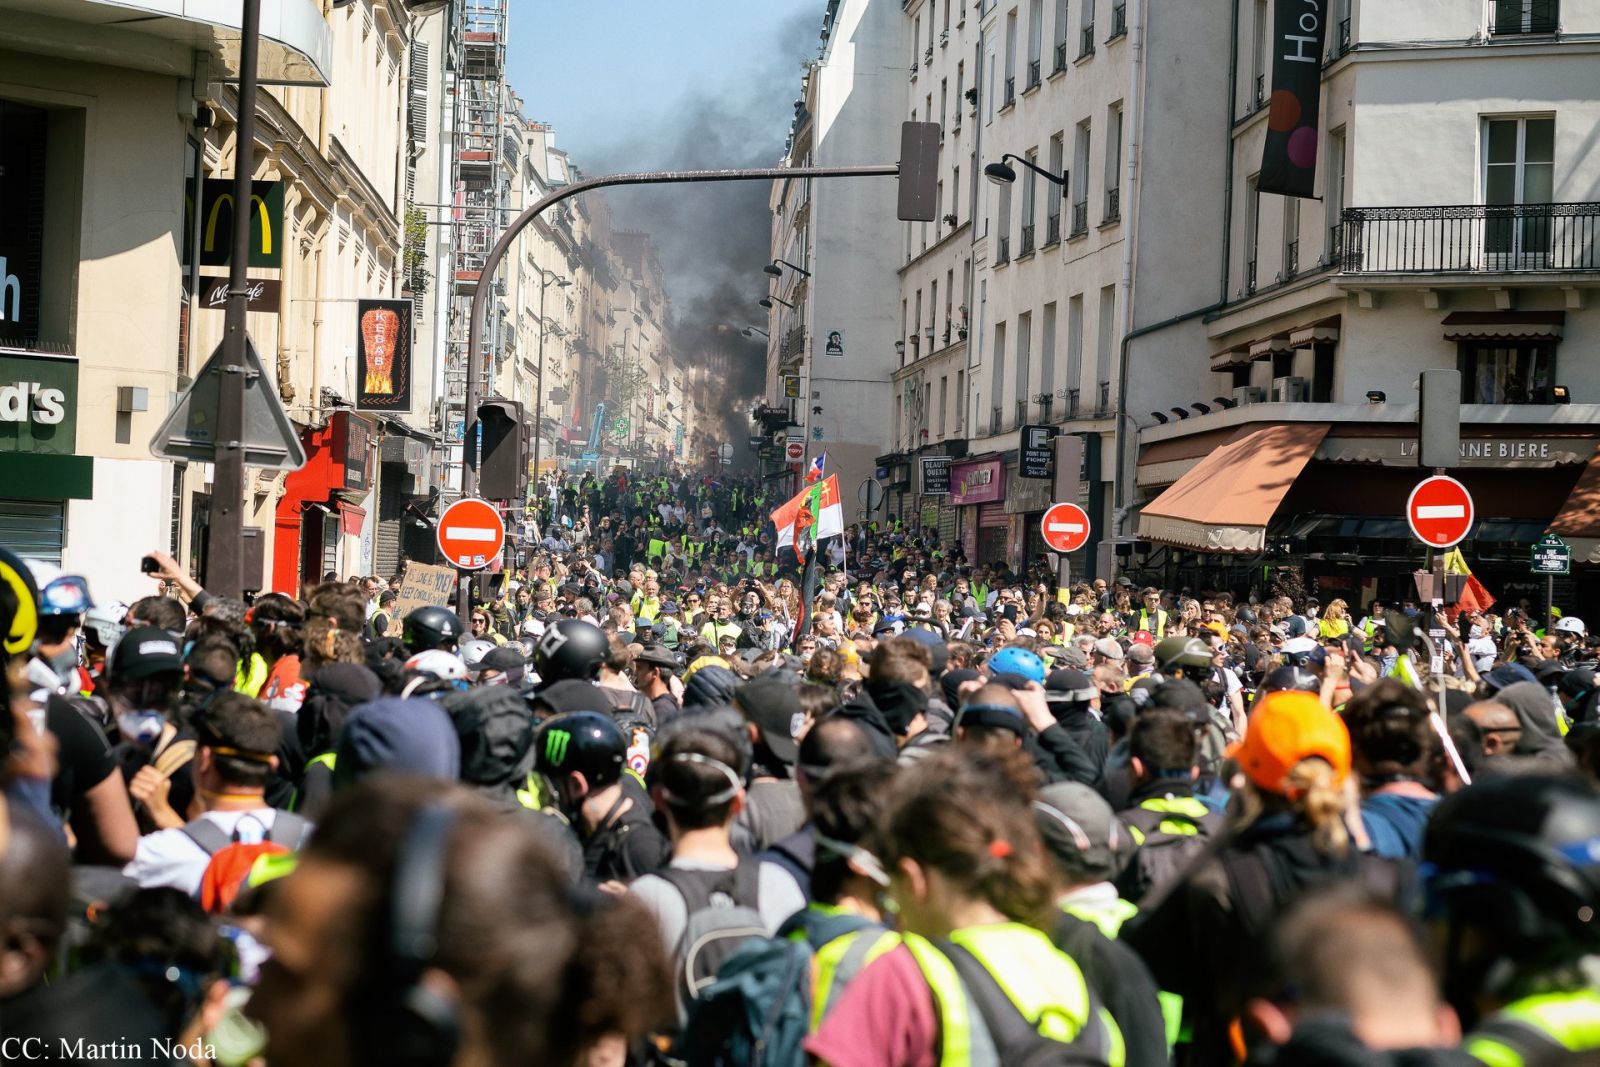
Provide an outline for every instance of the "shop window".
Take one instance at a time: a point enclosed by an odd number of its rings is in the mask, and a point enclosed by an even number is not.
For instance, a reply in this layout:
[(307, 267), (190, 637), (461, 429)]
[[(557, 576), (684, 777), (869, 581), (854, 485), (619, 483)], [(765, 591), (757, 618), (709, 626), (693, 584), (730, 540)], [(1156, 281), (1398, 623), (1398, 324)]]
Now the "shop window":
[(73, 346), (72, 311), (78, 255), (83, 147), (83, 113), (75, 110), (50, 110), (0, 99), (0, 203), (6, 207), (0, 214), (0, 345), (68, 352)]
[(1462, 376), (1462, 402), (1488, 404), (1534, 404), (1550, 402), (1550, 387), (1554, 380), (1555, 351), (1552, 343), (1535, 341), (1462, 342), (1459, 347), (1459, 363)]

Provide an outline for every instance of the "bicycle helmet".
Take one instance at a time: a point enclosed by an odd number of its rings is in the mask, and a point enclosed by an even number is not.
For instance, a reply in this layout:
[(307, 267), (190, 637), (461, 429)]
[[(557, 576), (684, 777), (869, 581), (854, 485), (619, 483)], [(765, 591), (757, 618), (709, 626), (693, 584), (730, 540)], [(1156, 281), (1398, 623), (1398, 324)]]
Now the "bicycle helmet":
[(457, 649), (457, 653), (461, 658), (469, 672), (477, 672), (480, 668), (481, 662), (486, 655), (497, 647), (494, 642), (484, 638), (471, 638), (461, 643)]
[(1569, 615), (1562, 617), (1555, 622), (1553, 630), (1559, 633), (1566, 633), (1581, 637), (1586, 634), (1586, 628), (1582, 618)]
[(408, 652), (414, 654), (433, 649), (451, 650), (456, 647), (456, 642), (465, 629), (457, 615), (448, 609), (440, 606), (426, 606), (415, 610), (405, 617), (403, 628), (403, 641)]
[(1323, 670), (1326, 662), (1326, 652), (1316, 639), (1309, 637), (1297, 637), (1284, 642), (1281, 652), (1284, 662), (1288, 665), (1314, 672)]
[(1035, 653), (1019, 646), (1007, 646), (994, 653), (988, 661), (989, 674), (1015, 674), (1042, 685), (1045, 679), (1046, 673), (1043, 660)]
[(533, 663), (542, 684), (547, 685), (566, 679), (594, 680), (598, 675), (600, 666), (609, 652), (608, 638), (600, 628), (590, 623), (575, 619), (563, 619), (548, 627), (535, 647)]
[(405, 663), (405, 669), (410, 672), (428, 675), (440, 681), (465, 682), (468, 678), (468, 670), (461, 657), (453, 653), (439, 649), (428, 649), (411, 656)]

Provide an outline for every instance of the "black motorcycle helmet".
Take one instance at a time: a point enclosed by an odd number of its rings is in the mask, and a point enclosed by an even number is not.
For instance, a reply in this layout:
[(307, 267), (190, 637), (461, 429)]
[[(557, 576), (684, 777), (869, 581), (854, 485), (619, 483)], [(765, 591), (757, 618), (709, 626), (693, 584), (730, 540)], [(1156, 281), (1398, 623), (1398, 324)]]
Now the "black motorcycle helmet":
[(590, 623), (575, 619), (563, 619), (548, 627), (534, 649), (533, 662), (542, 686), (568, 679), (593, 680), (598, 677), (599, 669), (609, 652), (608, 638), (600, 628)]
[(535, 740), (535, 770), (551, 782), (560, 796), (559, 784), (571, 773), (582, 773), (592, 793), (618, 782), (626, 766), (627, 737), (611, 716), (596, 711), (577, 711), (554, 716), (542, 725)]
[(403, 625), (403, 641), (409, 654), (414, 655), (423, 651), (438, 649), (454, 651), (458, 638), (466, 631), (458, 615), (448, 609), (440, 606), (426, 606), (415, 610), (406, 616)]
[(1537, 775), (1510, 775), (1487, 778), (1440, 801), (1429, 821), (1424, 839), (1422, 875), (1427, 917), (1443, 935), (1446, 994), (1470, 1027), (1473, 1005), (1482, 994), (1518, 995), (1513, 982), (1554, 969), (1600, 949), (1600, 791), (1580, 779)]
[(1258, 693), (1278, 691), (1302, 691), (1312, 693), (1321, 693), (1322, 680), (1309, 670), (1299, 666), (1283, 665), (1269, 672), (1259, 687)]

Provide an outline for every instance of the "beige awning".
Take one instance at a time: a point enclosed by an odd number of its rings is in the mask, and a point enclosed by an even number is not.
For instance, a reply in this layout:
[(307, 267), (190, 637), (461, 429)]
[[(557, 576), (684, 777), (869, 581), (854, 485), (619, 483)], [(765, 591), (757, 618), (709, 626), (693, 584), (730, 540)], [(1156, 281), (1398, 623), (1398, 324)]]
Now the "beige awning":
[(1585, 466), (1566, 501), (1549, 526), (1547, 532), (1556, 534), (1568, 542), (1576, 561), (1588, 563), (1600, 562), (1600, 447), (1598, 447)]
[(1266, 529), (1282, 501), (1328, 432), (1329, 424), (1299, 423), (1245, 426), (1142, 509), (1139, 524), (1139, 538), (1210, 552), (1237, 553), (1260, 551), (1264, 546)]
[(1442, 321), (1445, 339), (1452, 341), (1497, 340), (1504, 339), (1535, 340), (1556, 340), (1563, 336), (1565, 317), (1565, 311), (1459, 311), (1448, 314)]

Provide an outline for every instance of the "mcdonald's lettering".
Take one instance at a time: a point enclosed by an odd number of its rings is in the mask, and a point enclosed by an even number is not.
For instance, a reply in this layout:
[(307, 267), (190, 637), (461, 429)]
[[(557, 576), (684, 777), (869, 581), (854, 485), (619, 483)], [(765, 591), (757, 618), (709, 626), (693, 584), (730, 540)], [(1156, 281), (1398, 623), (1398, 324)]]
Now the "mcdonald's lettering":
[[(255, 181), (248, 209), (251, 215), (249, 266), (276, 268), (282, 265), (282, 246), (284, 237), (283, 184), (278, 181)], [(205, 266), (227, 266), (231, 258), (233, 215), (235, 206), (231, 178), (205, 179), (201, 206), (200, 265)]]
[(552, 764), (560, 766), (564, 761), (571, 738), (570, 734), (567, 730), (557, 729), (549, 732), (545, 740), (545, 751), (546, 759)]

